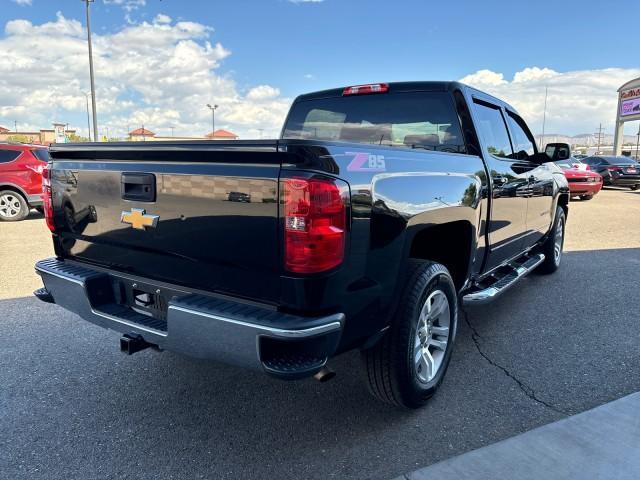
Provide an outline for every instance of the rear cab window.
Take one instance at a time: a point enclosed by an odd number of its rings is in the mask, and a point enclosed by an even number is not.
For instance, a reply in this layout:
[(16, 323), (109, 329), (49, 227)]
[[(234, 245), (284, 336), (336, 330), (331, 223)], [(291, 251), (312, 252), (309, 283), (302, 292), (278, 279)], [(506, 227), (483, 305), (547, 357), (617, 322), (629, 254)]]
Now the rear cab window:
[(284, 129), (283, 139), (295, 139), (337, 141), (397, 147), (413, 148), (456, 153), (467, 153), (454, 102), (450, 92), (425, 92), (417, 91), (363, 95), (358, 95), (302, 100), (294, 104)]

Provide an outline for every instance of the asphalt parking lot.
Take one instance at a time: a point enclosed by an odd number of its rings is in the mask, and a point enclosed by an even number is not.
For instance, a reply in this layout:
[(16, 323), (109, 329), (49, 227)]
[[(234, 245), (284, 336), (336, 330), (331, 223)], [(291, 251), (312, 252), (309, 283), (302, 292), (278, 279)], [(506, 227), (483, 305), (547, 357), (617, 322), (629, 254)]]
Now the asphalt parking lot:
[(514, 435), (640, 390), (640, 335), (637, 304), (640, 264), (640, 192), (608, 189), (589, 202), (571, 202), (564, 265), (555, 276), (532, 275), (494, 304), (467, 310), (462, 322), (452, 363), (441, 390), (425, 409), (413, 412), (394, 409), (372, 400), (361, 381), (357, 354), (348, 354), (332, 362), (337, 378), (323, 385), (311, 380), (287, 384), (255, 373), (148, 350), (127, 358), (118, 351), (118, 334), (97, 328), (55, 306), (43, 304), (27, 295), (40, 284), (32, 269), (34, 259), (52, 255), (45, 226), (37, 216), (19, 224), (0, 224), (0, 300), (0, 478), (308, 478), (363, 478), (386, 479)]

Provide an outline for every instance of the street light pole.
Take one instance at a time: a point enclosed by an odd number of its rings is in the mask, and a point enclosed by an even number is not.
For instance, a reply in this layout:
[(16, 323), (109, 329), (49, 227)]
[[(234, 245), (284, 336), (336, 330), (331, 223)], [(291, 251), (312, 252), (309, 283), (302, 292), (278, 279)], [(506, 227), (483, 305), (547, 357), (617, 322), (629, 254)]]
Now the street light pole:
[(84, 93), (86, 102), (87, 120), (88, 133), (89, 141), (91, 141), (91, 127), (90, 118), (89, 103), (89, 99), (90, 93), (82, 92)]
[(638, 148), (640, 145), (640, 125), (639, 123), (637, 136), (636, 153), (636, 160), (640, 160), (640, 155), (638, 149)]
[(219, 106), (215, 104), (212, 106), (211, 104), (207, 104), (207, 106), (212, 112), (212, 140), (214, 139), (215, 135), (215, 111), (218, 107)]
[(88, 44), (89, 62), (90, 76), (91, 92), (93, 116), (93, 127), (94, 141), (98, 141), (98, 133), (97, 116), (96, 105), (95, 86), (94, 75), (93, 58), (91, 34), (90, 17), (90, 3), (94, 3), (94, 0), (82, 0), (86, 5), (86, 13), (87, 35)]

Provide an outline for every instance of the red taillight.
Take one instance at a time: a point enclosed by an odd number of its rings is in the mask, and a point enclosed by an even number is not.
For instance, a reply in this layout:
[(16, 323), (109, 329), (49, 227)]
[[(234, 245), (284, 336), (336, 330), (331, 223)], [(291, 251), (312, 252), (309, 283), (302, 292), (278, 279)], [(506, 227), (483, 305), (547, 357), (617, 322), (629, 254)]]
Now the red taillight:
[(606, 168), (608, 171), (615, 172), (619, 172), (621, 170), (620, 167), (614, 166), (610, 166)]
[(284, 250), (285, 270), (296, 273), (315, 273), (325, 271), (337, 266), (343, 261), (345, 245), (346, 209), (340, 190), (333, 180), (312, 178), (312, 179), (290, 178), (281, 180), (284, 203)]
[(343, 96), (358, 95), (369, 94), (382, 93), (386, 93), (389, 89), (389, 85), (385, 83), (378, 83), (376, 84), (371, 84), (352, 86), (348, 87), (343, 90)]
[(51, 186), (51, 172), (48, 165), (43, 168), (42, 173), (42, 190), (43, 208), (45, 216), (46, 223), (48, 227), (51, 232), (55, 232), (55, 225), (53, 219), (52, 189)]

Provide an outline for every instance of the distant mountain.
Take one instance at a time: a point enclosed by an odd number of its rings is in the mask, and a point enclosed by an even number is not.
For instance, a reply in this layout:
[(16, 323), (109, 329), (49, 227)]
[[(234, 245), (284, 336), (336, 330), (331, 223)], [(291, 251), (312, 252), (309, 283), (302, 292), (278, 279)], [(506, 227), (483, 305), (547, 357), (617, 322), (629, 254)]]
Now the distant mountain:
[[(589, 146), (596, 146), (598, 143), (598, 138), (597, 134), (580, 134), (572, 136), (564, 134), (552, 133), (545, 133), (544, 138), (544, 144), (551, 143), (568, 143), (572, 145)], [(610, 134), (602, 134), (600, 141), (600, 145), (613, 145), (614, 141), (614, 135)], [(625, 135), (624, 137), (623, 144), (635, 145), (638, 137), (634, 135)], [(540, 144), (541, 134), (536, 135), (536, 139)]]

